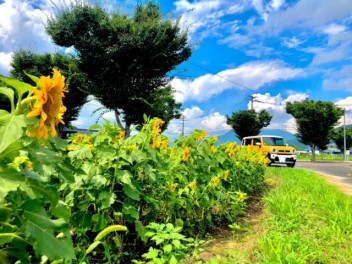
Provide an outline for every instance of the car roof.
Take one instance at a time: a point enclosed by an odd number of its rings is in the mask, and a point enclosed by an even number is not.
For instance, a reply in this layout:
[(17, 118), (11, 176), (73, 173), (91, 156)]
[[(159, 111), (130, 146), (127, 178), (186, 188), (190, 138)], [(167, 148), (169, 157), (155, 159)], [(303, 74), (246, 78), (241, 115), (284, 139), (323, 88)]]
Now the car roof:
[(266, 137), (272, 137), (279, 138), (283, 138), (283, 137), (275, 135), (259, 135), (257, 136), (253, 136), (243, 137), (246, 138), (251, 138)]

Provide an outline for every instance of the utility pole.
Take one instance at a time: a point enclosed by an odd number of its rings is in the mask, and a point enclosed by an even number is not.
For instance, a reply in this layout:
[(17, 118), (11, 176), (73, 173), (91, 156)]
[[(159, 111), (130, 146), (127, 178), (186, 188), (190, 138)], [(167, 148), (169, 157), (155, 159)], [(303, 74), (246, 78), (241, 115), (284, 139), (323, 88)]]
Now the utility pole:
[(185, 120), (185, 116), (183, 115), (181, 116), (182, 120), (182, 130), (181, 135), (184, 136), (184, 130)]
[(252, 96), (250, 97), (251, 105), (251, 110), (253, 110), (254, 106), (253, 107), (254, 98), (256, 97)]
[(347, 157), (346, 142), (346, 120), (345, 122), (346, 116), (346, 109), (344, 112), (344, 161), (347, 161)]

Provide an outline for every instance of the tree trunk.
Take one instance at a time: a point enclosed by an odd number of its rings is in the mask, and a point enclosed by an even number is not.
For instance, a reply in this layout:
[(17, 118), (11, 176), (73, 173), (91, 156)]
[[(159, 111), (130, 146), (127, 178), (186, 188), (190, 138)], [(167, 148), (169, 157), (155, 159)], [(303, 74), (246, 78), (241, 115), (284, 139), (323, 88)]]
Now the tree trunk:
[(125, 132), (125, 138), (128, 138), (130, 136), (131, 130), (130, 125), (127, 125), (126, 123), (125, 127), (123, 127), (120, 117), (119, 112), (116, 108), (114, 111), (115, 115), (115, 117), (117, 124), (119, 127), (120, 128)]
[(124, 131), (125, 131), (125, 129), (122, 124), (120, 118), (119, 112), (116, 108), (114, 111), (115, 115), (115, 118), (118, 126)]
[(313, 146), (315, 145), (311, 146), (312, 156), (312, 162), (315, 162), (316, 161), (315, 156), (315, 146)]

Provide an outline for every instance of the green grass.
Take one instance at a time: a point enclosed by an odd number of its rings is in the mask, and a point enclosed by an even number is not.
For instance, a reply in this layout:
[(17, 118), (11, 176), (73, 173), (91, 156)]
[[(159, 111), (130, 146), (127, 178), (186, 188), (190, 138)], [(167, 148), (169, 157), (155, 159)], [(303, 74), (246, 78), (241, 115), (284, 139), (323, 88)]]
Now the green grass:
[(304, 170), (281, 167), (276, 168), (272, 167), (267, 170), (268, 182), (275, 183), (264, 195), (264, 216), (259, 223), (261, 232), (254, 237), (256, 245), (254, 248), (249, 248), (250, 252), (242, 252), (242, 256), (247, 254), (246, 260), (239, 261), (237, 254), (220, 262), (223, 263), (320, 263), (352, 263), (352, 198), (342, 193), (326, 182), (316, 174)]
[(269, 216), (264, 221), (266, 233), (264, 237), (260, 238), (258, 242), (259, 248), (256, 254), (257, 263), (352, 263), (352, 198), (345, 195), (319, 177), (314, 173), (296, 169), (292, 170), (285, 168), (269, 168), (268, 175), (278, 180), (278, 184), (276, 188), (268, 192), (264, 197), (265, 205), (265, 209)]
[[(328, 161), (342, 161), (344, 160), (344, 156), (341, 154), (326, 154), (320, 155), (322, 154), (316, 154), (315, 157), (317, 161), (325, 160)], [(311, 154), (298, 154), (297, 156), (297, 160), (311, 160)], [(352, 161), (352, 156), (350, 155), (348, 159), (350, 161)]]

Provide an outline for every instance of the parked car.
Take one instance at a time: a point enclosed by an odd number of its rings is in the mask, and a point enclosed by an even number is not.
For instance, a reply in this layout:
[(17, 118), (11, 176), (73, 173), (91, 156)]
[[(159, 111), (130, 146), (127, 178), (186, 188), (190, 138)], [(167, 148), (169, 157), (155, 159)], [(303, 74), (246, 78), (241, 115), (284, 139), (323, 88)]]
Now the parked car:
[(267, 152), (270, 160), (270, 164), (285, 164), (289, 167), (294, 167), (296, 162), (296, 151), (294, 147), (288, 146), (283, 138), (279, 136), (269, 135), (260, 135), (256, 136), (251, 136), (243, 138), (242, 142), (242, 146), (251, 146), (255, 148), (261, 149), (261, 151)]

